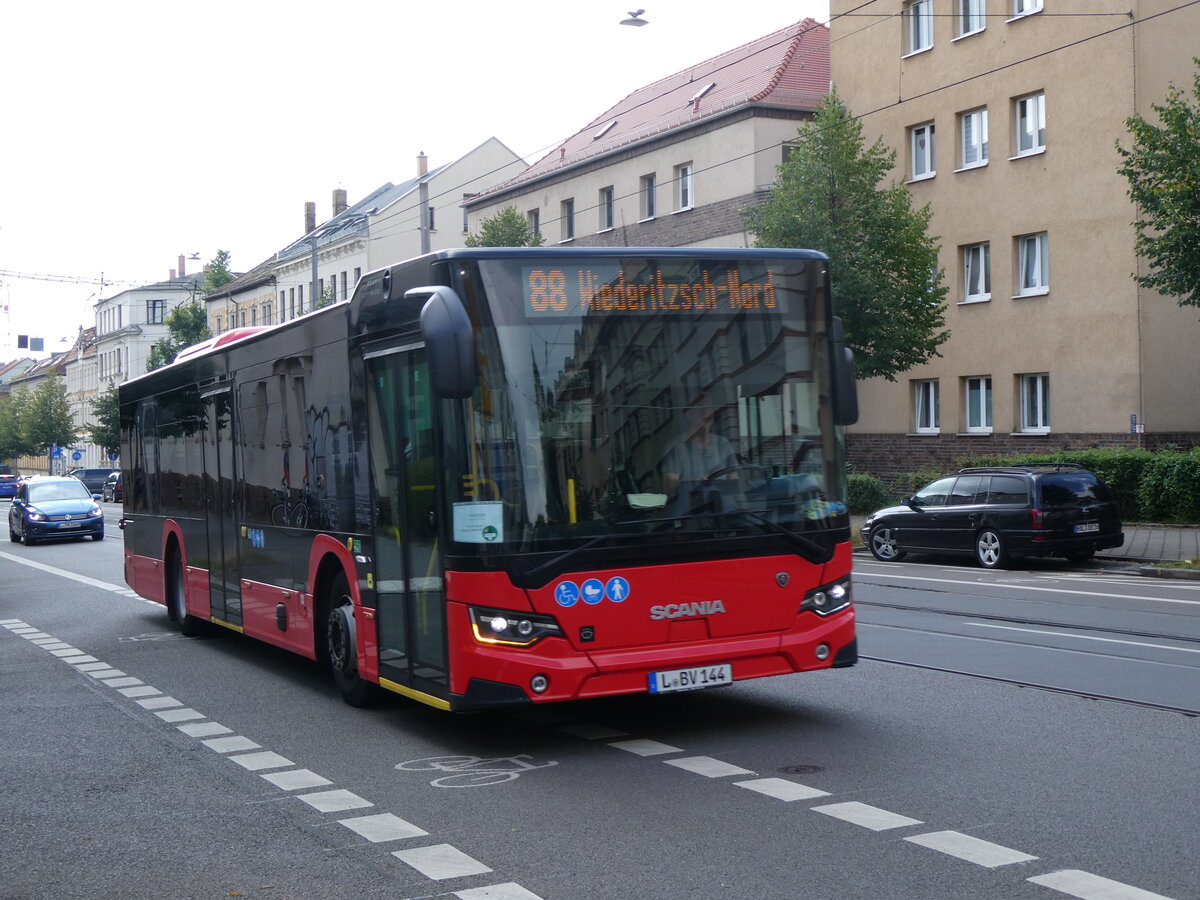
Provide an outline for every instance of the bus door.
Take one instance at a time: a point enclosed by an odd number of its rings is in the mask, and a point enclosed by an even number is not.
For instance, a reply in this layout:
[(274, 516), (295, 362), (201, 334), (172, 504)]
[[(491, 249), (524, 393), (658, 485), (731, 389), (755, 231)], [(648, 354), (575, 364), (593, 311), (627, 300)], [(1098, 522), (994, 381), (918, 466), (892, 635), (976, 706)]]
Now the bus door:
[(434, 485), (437, 468), (433, 422), (434, 404), (424, 346), (416, 344), (367, 353), (369, 440), (375, 508), (374, 582), (376, 591), (380, 677), (439, 697), (448, 691), (444, 581), (440, 569)]
[(233, 625), (242, 625), (242, 614), (239, 573), (239, 545), (236, 519), (234, 449), (232, 430), (232, 391), (228, 388), (202, 396), (204, 416), (203, 454), (204, 476), (204, 498), (207, 524), (211, 616)]

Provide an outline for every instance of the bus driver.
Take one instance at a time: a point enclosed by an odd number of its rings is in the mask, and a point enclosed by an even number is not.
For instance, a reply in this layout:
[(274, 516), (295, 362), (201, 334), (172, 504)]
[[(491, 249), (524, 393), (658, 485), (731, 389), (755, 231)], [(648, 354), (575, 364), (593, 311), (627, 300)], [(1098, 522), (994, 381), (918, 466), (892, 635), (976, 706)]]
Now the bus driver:
[(684, 410), (685, 424), (685, 436), (683, 442), (672, 447), (663, 461), (663, 484), (668, 495), (675, 495), (681, 483), (698, 483), (720, 470), (737, 465), (737, 458), (730, 442), (723, 436), (713, 431), (712, 426), (715, 413), (699, 400)]

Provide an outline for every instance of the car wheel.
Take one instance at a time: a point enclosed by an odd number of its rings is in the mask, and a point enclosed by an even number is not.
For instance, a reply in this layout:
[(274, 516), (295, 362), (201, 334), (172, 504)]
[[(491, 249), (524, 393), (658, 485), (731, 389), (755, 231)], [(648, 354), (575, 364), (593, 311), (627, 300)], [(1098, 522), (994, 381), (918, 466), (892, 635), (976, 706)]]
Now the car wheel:
[(907, 553), (899, 548), (894, 528), (880, 526), (871, 531), (868, 542), (870, 551), (877, 560), (888, 562), (902, 560)]
[(92, 535), (93, 541), (102, 541), (105, 536), (103, 530)]
[(16, 543), (20, 543), (21, 539), (20, 537), (10, 524), (10, 541)]
[(980, 566), (990, 569), (1002, 568), (1007, 567), (1009, 561), (1007, 552), (1002, 539), (998, 533), (986, 528), (977, 535), (975, 546), (976, 558)]

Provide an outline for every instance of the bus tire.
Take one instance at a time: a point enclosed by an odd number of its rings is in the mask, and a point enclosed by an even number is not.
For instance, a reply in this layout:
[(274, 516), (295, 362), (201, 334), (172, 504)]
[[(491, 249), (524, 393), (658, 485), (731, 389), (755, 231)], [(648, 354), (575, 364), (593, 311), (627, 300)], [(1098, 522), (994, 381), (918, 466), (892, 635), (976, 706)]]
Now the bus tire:
[(344, 571), (339, 571), (330, 588), (328, 611), (325, 623), (326, 656), (333, 679), (346, 703), (357, 708), (372, 705), (378, 697), (378, 687), (362, 678), (358, 670), (357, 643), (353, 601), (350, 594), (349, 583)]
[(167, 575), (167, 600), (168, 616), (171, 621), (175, 622), (181, 634), (188, 637), (197, 636), (202, 632), (204, 623), (198, 618), (187, 613), (184, 571), (180, 554), (178, 548), (173, 548), (169, 551)]

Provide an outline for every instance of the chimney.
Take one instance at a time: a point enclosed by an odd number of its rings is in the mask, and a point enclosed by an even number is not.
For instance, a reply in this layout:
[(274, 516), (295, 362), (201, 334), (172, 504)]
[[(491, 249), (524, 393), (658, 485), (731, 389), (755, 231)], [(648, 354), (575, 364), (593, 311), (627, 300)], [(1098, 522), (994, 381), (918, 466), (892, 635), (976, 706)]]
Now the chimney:
[(313, 202), (306, 202), (304, 216), (304, 233), (308, 234), (312, 232), (316, 229), (316, 204)]
[(176, 278), (176, 270), (171, 268), (169, 276), (169, 280), (175, 280)]
[(332, 194), (332, 214), (334, 218), (348, 208), (346, 190), (340, 188), (334, 190)]
[(181, 278), (185, 277), (185, 258), (183, 254), (178, 255), (178, 269), (179, 277)]
[(423, 151), (421, 151), (417, 158), (417, 173), (418, 177), (422, 177), (426, 175), (428, 171), (427, 158)]

